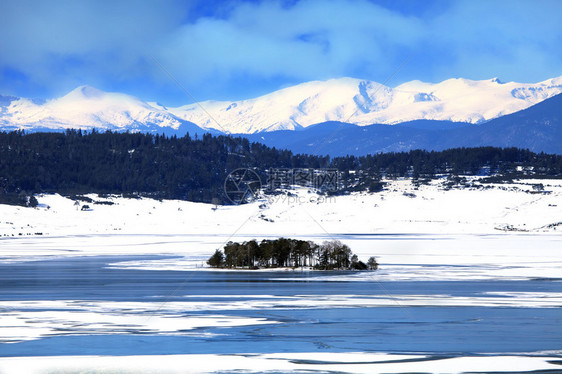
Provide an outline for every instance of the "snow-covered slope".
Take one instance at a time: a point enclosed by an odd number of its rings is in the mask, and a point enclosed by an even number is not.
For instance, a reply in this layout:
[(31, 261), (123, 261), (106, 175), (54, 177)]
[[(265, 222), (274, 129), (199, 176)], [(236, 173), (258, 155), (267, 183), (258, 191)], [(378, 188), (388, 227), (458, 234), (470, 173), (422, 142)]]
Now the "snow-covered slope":
[(293, 130), (328, 121), (338, 121), (364, 125), (377, 123), (394, 124), (418, 119), (445, 120), (459, 122), (479, 123), (521, 110), (562, 92), (562, 76), (534, 84), (525, 84), (512, 82), (502, 83), (497, 79), (478, 81), (463, 79), (451, 79), (435, 84), (414, 81), (392, 88), (370, 81), (348, 78), (334, 79), (326, 81), (314, 81), (283, 89), (258, 98), (234, 102), (205, 102), (200, 104), (211, 114), (213, 120), (196, 104), (168, 109), (177, 116), (205, 127), (209, 127), (234, 133), (251, 133), (278, 130)]
[(175, 258), (127, 261), (114, 266), (158, 270), (183, 270), (201, 267), (209, 255), (229, 241), (273, 239), (281, 237), (299, 238), (318, 242), (336, 239), (348, 244), (363, 261), (374, 254), (384, 266), (378, 274), (389, 280), (436, 280), (560, 278), (562, 262), (562, 234), (562, 180), (522, 180), (504, 184), (479, 183), (476, 177), (469, 177), (467, 186), (450, 188), (446, 179), (436, 180), (427, 185), (418, 186), (410, 180), (389, 181), (384, 191), (379, 193), (355, 193), (343, 196), (326, 196), (313, 193), (304, 188), (297, 188), (289, 194), (266, 196), (250, 204), (235, 206), (223, 206), (175, 200), (130, 199), (116, 196), (102, 197), (91, 194), (90, 210), (81, 210), (85, 202), (77, 202), (59, 195), (38, 195), (38, 208), (0, 205), (0, 262), (41, 260), (52, 257), (155, 254), (176, 256)]
[[(171, 234), (215, 235), (221, 232), (227, 235), (235, 232), (241, 235), (258, 236), (287, 236), (338, 233), (367, 233), (371, 234), (392, 233), (487, 234), (511, 232), (548, 233), (559, 233), (562, 228), (562, 180), (524, 180), (503, 184), (479, 183), (477, 177), (467, 177), (471, 186), (450, 188), (446, 179), (435, 180), (428, 185), (417, 185), (410, 180), (388, 180), (384, 191), (380, 193), (357, 193), (334, 197), (319, 195), (305, 188), (296, 188), (289, 194), (264, 196), (254, 203), (235, 206), (226, 206), (174, 200), (129, 199), (118, 197), (104, 198), (89, 194), (94, 203), (77, 202), (59, 195), (37, 195), (40, 205), (37, 209), (14, 206), (0, 205), (0, 237), (33, 235), (39, 231), (44, 235), (71, 235), (119, 233), (124, 234), (164, 233)], [(81, 211), (83, 204), (89, 205), (91, 210)], [(105, 205), (110, 201), (115, 205)]]
[(107, 93), (88, 86), (80, 86), (65, 96), (42, 103), (29, 99), (0, 96), (0, 129), (37, 129), (96, 128), (120, 130), (177, 129), (183, 124), (192, 123), (204, 128), (230, 133), (253, 133), (278, 130), (293, 130), (328, 121), (337, 121), (363, 125), (378, 123), (392, 124), (421, 119), (477, 123), (522, 110), (562, 92), (562, 76), (534, 84), (502, 83), (497, 79), (478, 81), (463, 79), (452, 79), (436, 84), (414, 81), (392, 88), (371, 81), (347, 78), (308, 82), (276, 91), (261, 97), (239, 101), (209, 101), (172, 108), (156, 103), (148, 103), (129, 95), (118, 93)]
[(42, 103), (23, 98), (13, 98), (6, 100), (1, 112), (0, 126), (22, 129), (47, 128), (54, 129), (64, 129), (68, 128), (83, 129), (97, 128), (117, 130), (142, 130), (154, 126), (177, 129), (186, 122), (163, 109), (149, 104), (135, 97), (120, 93), (107, 93), (89, 86), (80, 86), (63, 97)]

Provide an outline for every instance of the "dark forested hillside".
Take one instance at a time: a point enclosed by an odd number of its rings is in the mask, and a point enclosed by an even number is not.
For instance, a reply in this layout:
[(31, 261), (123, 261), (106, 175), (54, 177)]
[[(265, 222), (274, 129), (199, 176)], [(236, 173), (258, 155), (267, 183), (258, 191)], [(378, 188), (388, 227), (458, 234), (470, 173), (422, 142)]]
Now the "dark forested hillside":
[(181, 138), (139, 133), (84, 132), (71, 130), (64, 133), (46, 133), (0, 132), (0, 202), (26, 205), (32, 193), (55, 192), (69, 195), (87, 193), (138, 194), (150, 197), (209, 202), (216, 198), (226, 203), (223, 187), (227, 174), (238, 168), (252, 168), (266, 181), (269, 168), (305, 168), (309, 169), (330, 168), (339, 169), (341, 191), (368, 189), (375, 190), (380, 177), (396, 177), (431, 178), (438, 174), (525, 173), (554, 176), (562, 174), (562, 156), (541, 154), (514, 148), (503, 149), (490, 147), (453, 149), (439, 152), (416, 151), (371, 155), (360, 157), (348, 156), (331, 159), (327, 156), (294, 155), (289, 151), (272, 148), (240, 138), (206, 135), (199, 138), (187, 135)]
[(181, 138), (138, 133), (88, 132), (70, 130), (65, 133), (36, 133), (26, 134), (19, 132), (0, 133), (0, 187), (6, 201), (8, 195), (44, 192), (57, 192), (65, 194), (79, 194), (88, 192), (130, 194), (137, 193), (158, 198), (174, 198), (195, 201), (211, 201), (214, 197), (222, 200), (224, 179), (230, 170), (246, 167), (261, 170), (265, 167), (320, 167), (328, 162), (328, 158), (294, 156), (290, 152), (272, 149), (257, 143), (251, 143), (245, 139), (206, 135), (192, 138), (188, 135)]

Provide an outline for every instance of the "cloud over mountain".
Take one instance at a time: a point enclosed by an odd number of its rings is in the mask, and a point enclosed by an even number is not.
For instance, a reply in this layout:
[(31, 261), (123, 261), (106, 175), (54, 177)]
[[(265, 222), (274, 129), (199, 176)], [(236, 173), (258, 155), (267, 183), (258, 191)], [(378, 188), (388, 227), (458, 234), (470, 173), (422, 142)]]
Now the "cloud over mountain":
[(562, 5), (559, 1), (469, 1), (441, 2), (342, 0), (258, 1), (216, 2), (201, 1), (181, 2), (172, 0), (157, 2), (123, 0), (114, 2), (88, 0), (51, 2), (33, 0), (0, 3), (0, 77), (5, 93), (30, 97), (49, 97), (60, 95), (81, 84), (91, 84), (104, 90), (125, 92), (145, 99), (164, 98), (168, 104), (176, 105), (185, 101), (185, 95), (152, 59), (152, 55), (199, 100), (212, 98), (233, 99), (252, 97), (301, 82), (345, 76), (358, 76), (383, 83), (404, 61), (408, 61), (389, 84), (393, 85), (413, 79), (440, 81), (455, 75), (479, 80), (496, 75), (507, 81), (538, 81), (561, 74), (562, 53), (559, 47), (562, 33), (558, 23)]

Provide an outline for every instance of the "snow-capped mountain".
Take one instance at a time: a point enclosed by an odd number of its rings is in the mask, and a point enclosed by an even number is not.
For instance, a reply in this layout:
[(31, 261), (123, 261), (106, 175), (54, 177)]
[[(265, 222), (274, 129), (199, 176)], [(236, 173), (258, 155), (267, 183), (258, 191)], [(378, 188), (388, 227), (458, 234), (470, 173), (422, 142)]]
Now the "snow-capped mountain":
[(181, 131), (200, 132), (202, 128), (212, 131), (245, 134), (279, 130), (296, 130), (327, 121), (336, 121), (350, 123), (362, 126), (374, 124), (395, 124), (419, 119), (479, 123), (522, 110), (562, 92), (562, 76), (534, 84), (503, 83), (496, 79), (477, 81), (462, 79), (450, 79), (436, 84), (413, 81), (391, 88), (371, 81), (347, 78), (308, 82), (284, 89), (253, 99), (238, 101), (209, 101), (172, 108), (156, 103), (148, 103), (130, 95), (104, 92), (89, 86), (81, 86), (62, 97), (44, 102), (8, 96), (0, 96), (0, 129), (51, 129), (58, 130), (70, 128), (145, 131)]
[(308, 127), (300, 131), (291, 131), (283, 130), (243, 135), (251, 141), (263, 143), (271, 147), (290, 150), (294, 153), (313, 154), (322, 155), (327, 154), (333, 157), (349, 155), (361, 156), (383, 152), (399, 152), (419, 149), (441, 151), (446, 149), (462, 147), (481, 147), (485, 146), (525, 148), (535, 152), (562, 154), (562, 94), (558, 94), (528, 108), (511, 114), (496, 118), (479, 125), (447, 121), (418, 120), (392, 125), (377, 124), (366, 126), (360, 126), (338, 122), (328, 122)]
[(310, 82), (287, 88), (254, 99), (231, 102), (208, 101), (200, 104), (212, 117), (195, 104), (169, 109), (176, 116), (195, 123), (201, 126), (234, 133), (252, 133), (279, 130), (293, 130), (328, 121), (338, 121), (356, 124), (360, 126), (374, 124), (393, 124), (420, 119), (443, 120), (458, 122), (479, 123), (524, 109), (562, 92), (562, 76), (534, 84), (525, 84), (512, 82), (503, 83), (496, 79), (477, 81), (462, 79), (451, 79), (435, 84), (413, 81), (392, 88), (370, 81), (346, 78)]
[(178, 129), (188, 122), (175, 116), (161, 107), (151, 105), (135, 97), (120, 93), (107, 93), (89, 86), (80, 86), (61, 98), (51, 100), (44, 102), (22, 98), (10, 97), (3, 96), (4, 100), (0, 100), (0, 127), (32, 130), (39, 128), (44, 128), (60, 130), (69, 128), (82, 129), (89, 129), (93, 128), (117, 130), (148, 130), (155, 127), (160, 128)]

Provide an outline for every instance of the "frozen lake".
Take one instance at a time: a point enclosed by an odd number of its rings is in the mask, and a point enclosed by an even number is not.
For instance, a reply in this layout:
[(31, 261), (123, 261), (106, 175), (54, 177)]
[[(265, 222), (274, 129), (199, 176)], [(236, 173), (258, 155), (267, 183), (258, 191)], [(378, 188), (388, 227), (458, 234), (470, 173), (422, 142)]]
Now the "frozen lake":
[(562, 284), (561, 279), (454, 281), (379, 281), (375, 273), (365, 274), (361, 282), (347, 281), (344, 272), (312, 272), (290, 271), (268, 272), (236, 271), (182, 271), (126, 269), (107, 266), (116, 262), (164, 259), (156, 256), (95, 256), (0, 264), (0, 356), (113, 355), (221, 354), (299, 352), (387, 352), (404, 354), (421, 353), (439, 357), (487, 354), (562, 351)]
[[(1, 374), (58, 372), (179, 373), (184, 372), (223, 373), (236, 371), (282, 373), (313, 372), (380, 373), (433, 372), (447, 373), (472, 372), (560, 372), (562, 360), (562, 236), (552, 234), (536, 235), (336, 234), (364, 259), (375, 253), (382, 266), (377, 272), (265, 271), (214, 271), (200, 267), (208, 256), (232, 236), (193, 234), (115, 234), (44, 236), (0, 239), (0, 370)], [(317, 235), (302, 237), (319, 243), (332, 237)], [(253, 233), (234, 237), (237, 242), (261, 236)]]
[[(275, 199), (237, 206), (221, 206), (181, 201), (88, 196), (98, 202), (91, 211), (81, 211), (74, 200), (57, 195), (39, 195), (39, 209), (1, 205), (0, 237), (0, 373), (91, 372), (137, 373), (234, 372), (457, 373), (461, 372), (560, 373), (562, 368), (562, 239), (560, 229), (562, 186), (559, 180), (524, 180), (508, 184), (457, 189), (442, 188), (440, 180), (430, 185), (416, 186), (407, 180), (395, 180), (381, 193), (340, 196), (320, 204), (305, 188), (292, 191), (299, 199)], [(212, 271), (200, 268), (208, 256), (229, 241), (273, 239), (287, 237), (318, 242), (339, 239), (364, 261), (374, 254), (382, 267), (375, 273), (264, 271)], [(546, 190), (538, 194), (533, 187), (540, 182)]]

